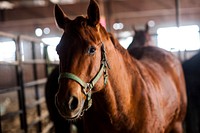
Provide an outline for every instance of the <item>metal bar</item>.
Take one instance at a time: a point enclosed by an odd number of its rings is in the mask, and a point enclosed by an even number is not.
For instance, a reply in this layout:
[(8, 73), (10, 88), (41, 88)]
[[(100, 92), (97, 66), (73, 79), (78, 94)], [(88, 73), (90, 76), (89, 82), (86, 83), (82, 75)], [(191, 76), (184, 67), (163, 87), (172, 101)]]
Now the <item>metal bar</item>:
[[(35, 46), (35, 42), (32, 41), (31, 43), (32, 47), (32, 59), (35, 60), (36, 58), (35, 52), (36, 54)], [(37, 68), (36, 64), (33, 64), (33, 72), (34, 80), (37, 80), (38, 79), (37, 72)], [(39, 100), (39, 88), (37, 84), (35, 84), (35, 99), (38, 100)], [(37, 128), (37, 132), (41, 132), (42, 130), (42, 125), (41, 120), (39, 123), (38, 121)], [(37, 105), (36, 107), (37, 111), (37, 114), (40, 118), (41, 114), (41, 109), (40, 105)]]
[(1, 36), (14, 39), (15, 40), (17, 40), (17, 36), (15, 36), (15, 35), (3, 32), (0, 31), (0, 36)]
[(183, 60), (184, 62), (187, 58), (187, 50), (185, 48), (184, 52), (184, 56)]
[(23, 35), (21, 35), (19, 36), (20, 40), (24, 40), (32, 42), (36, 42), (34, 43), (38, 42), (36, 43), (42, 43), (41, 39), (35, 38), (29, 36)]
[(23, 112), (24, 111), (20, 110), (16, 112), (10, 112), (2, 116), (1, 115), (1, 120), (4, 120), (9, 119), (23, 113)]
[(23, 113), (20, 114), (21, 129), (24, 130), (25, 133), (29, 132), (27, 130), (27, 120), (26, 115), (25, 100), (24, 87), (23, 74), (21, 60), (21, 56), (20, 52), (21, 54), (20, 43), (20, 39), (18, 36), (16, 43), (16, 60), (20, 61), (19, 62), (19, 64), (20, 65), (16, 66), (16, 70), (17, 74), (16, 73), (17, 78), (16, 76), (17, 80), (17, 84), (22, 88), (19, 90), (18, 91), (18, 97), (20, 111), (21, 109)]
[(46, 46), (47, 46), (49, 45), (45, 43), (40, 39), (36, 38), (24, 35), (20, 35), (19, 38), (20, 36), (20, 40), (24, 40), (36, 43), (42, 43)]
[[(48, 46), (45, 46), (44, 49), (44, 57), (43, 55), (44, 61), (45, 59), (48, 63), (45, 64), (45, 75), (47, 78), (49, 74), (49, 70), (48, 72), (49, 69), (50, 64), (51, 65), (55, 65), (54, 64), (52, 64), (56, 62), (51, 63), (53, 62), (48, 62), (48, 51), (47, 50)], [(49, 124), (44, 127), (42, 133), (47, 133), (51, 131), (53, 129), (54, 125), (51, 121)], [(49, 112), (48, 115), (47, 117), (49, 117)]]
[(28, 60), (21, 62), (24, 64), (47, 64), (47, 62), (45, 60), (41, 59), (37, 59), (33, 60)]
[(45, 78), (41, 79), (29, 82), (24, 84), (24, 87), (32, 87), (32, 86), (45, 84), (47, 80), (48, 79)]
[(59, 62), (48, 62), (48, 64), (47, 62), (48, 66), (55, 66), (59, 65)]
[[(148, 17), (163, 16), (170, 16), (175, 15), (175, 9), (160, 9), (156, 10), (152, 10), (138, 11), (123, 12), (117, 13), (112, 14), (112, 18), (121, 18), (119, 19), (126, 18), (135, 18)], [(198, 14), (200, 11), (200, 9), (198, 8), (181, 8), (181, 13), (182, 15), (187, 14)]]
[[(47, 50), (48, 46), (45, 46), (43, 50), (44, 55), (43, 53), (43, 59), (47, 62), (48, 62), (48, 51)], [(48, 77), (48, 67), (49, 65), (48, 64), (50, 63), (46, 63), (45, 66), (45, 71), (44, 69), (45, 73), (45, 76)]]
[(179, 12), (180, 5), (179, 7), (180, 4), (180, 1), (179, 0), (175, 0), (175, 4), (176, 14), (176, 24), (178, 28), (180, 25), (180, 12), (179, 14), (180, 10)]
[(7, 61), (0, 61), (0, 65), (19, 65), (19, 62), (17, 61), (9, 61), (11, 62)]
[(9, 93), (7, 92), (17, 91), (21, 89), (21, 87), (19, 86), (14, 86), (16, 87), (4, 88), (0, 88), (0, 94)]

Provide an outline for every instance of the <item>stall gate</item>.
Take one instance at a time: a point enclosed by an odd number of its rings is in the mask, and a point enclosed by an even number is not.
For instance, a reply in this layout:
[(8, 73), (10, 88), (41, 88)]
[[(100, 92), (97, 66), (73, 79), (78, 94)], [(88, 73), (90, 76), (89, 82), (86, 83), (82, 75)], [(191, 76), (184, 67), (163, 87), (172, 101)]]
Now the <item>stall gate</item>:
[(48, 116), (48, 112), (46, 107), (44, 93), (44, 89), (47, 77), (50, 72), (58, 63), (56, 62), (52, 62), (48, 60), (48, 54), (47, 49), (50, 45), (45, 44), (39, 39), (27, 36), (22, 35), (16, 36), (8, 33), (0, 32), (0, 105), (1, 113), (0, 120), (1, 122), (0, 127), (0, 131), (4, 133), (19, 133), (21, 132), (26, 133), (33, 132), (44, 133), (48, 132), (52, 129), (53, 125), (50, 121)]

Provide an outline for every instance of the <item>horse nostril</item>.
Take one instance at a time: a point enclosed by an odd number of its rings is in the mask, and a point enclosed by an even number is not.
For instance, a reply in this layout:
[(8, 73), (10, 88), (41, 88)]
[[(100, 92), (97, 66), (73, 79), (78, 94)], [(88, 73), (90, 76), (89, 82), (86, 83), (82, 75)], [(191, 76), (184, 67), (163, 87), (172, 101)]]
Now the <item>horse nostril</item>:
[(76, 97), (72, 96), (71, 96), (69, 100), (68, 105), (70, 110), (75, 110), (77, 108), (78, 104), (78, 99)]

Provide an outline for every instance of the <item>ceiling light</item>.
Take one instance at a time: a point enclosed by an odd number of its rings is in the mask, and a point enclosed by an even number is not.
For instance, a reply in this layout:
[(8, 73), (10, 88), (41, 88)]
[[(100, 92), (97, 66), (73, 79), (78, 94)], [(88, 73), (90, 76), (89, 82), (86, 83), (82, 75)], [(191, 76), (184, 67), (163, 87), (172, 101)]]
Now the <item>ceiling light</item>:
[(1, 1), (0, 4), (0, 9), (12, 9), (14, 6), (14, 4), (10, 2), (6, 1)]
[(50, 28), (47, 27), (43, 29), (44, 34), (49, 34), (50, 32)]
[(40, 28), (36, 28), (35, 31), (35, 35), (38, 37), (42, 36), (43, 32), (42, 34), (42, 29)]
[(151, 20), (149, 21), (148, 22), (148, 26), (150, 27), (154, 27), (155, 25), (155, 21)]
[(118, 22), (120, 23), (115, 23), (114, 22), (113, 27), (115, 30), (119, 30), (123, 29), (124, 26), (123, 23), (122, 23)]

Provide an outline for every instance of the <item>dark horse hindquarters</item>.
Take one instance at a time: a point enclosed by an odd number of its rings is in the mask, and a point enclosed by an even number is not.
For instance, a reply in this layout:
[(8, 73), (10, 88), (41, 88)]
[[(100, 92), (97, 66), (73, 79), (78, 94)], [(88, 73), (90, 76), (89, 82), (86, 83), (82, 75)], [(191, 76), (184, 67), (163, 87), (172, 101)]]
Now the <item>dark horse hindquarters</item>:
[(200, 97), (199, 99), (200, 91), (200, 51), (199, 53), (190, 59), (184, 62), (183, 64), (183, 68), (185, 76), (186, 85), (187, 91), (188, 101), (188, 105), (186, 117), (186, 129), (187, 133), (200, 133)]
[(59, 74), (59, 67), (56, 67), (52, 72), (48, 78), (45, 88), (45, 92), (46, 102), (50, 117), (51, 120), (53, 121), (55, 129), (55, 132), (58, 133), (70, 132), (70, 124), (68, 124), (68, 123), (65, 119), (61, 117), (55, 105), (55, 94), (57, 93), (58, 89), (58, 82), (57, 82)]

